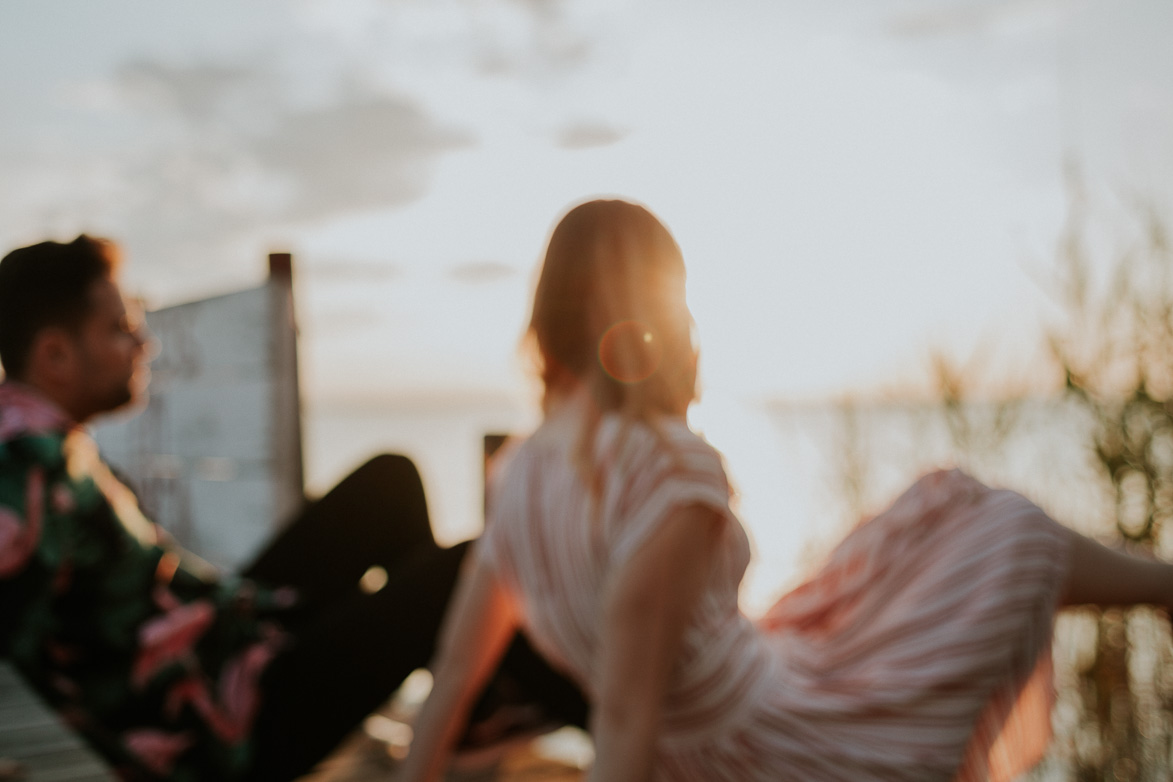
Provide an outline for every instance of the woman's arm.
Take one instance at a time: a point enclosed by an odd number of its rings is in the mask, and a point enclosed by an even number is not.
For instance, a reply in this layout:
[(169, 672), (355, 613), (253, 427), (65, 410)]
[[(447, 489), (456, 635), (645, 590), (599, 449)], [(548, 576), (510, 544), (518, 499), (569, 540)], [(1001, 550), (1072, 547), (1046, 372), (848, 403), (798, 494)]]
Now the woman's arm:
[(398, 780), (440, 780), (459, 730), (463, 727), (473, 700), (479, 693), (499, 661), (518, 626), (518, 618), (513, 598), (488, 565), (483, 562), (474, 549), (471, 559), (461, 576), (441, 630), (437, 655), (431, 666), (434, 678), (434, 686), (417, 719), (410, 751)]
[(596, 762), (589, 779), (593, 782), (621, 782), (650, 779), (662, 703), (679, 651), (682, 637), (709, 577), (722, 518), (716, 510), (698, 505), (681, 508), (658, 529), (611, 580), (604, 596), (600, 684), (591, 725), (596, 747)]

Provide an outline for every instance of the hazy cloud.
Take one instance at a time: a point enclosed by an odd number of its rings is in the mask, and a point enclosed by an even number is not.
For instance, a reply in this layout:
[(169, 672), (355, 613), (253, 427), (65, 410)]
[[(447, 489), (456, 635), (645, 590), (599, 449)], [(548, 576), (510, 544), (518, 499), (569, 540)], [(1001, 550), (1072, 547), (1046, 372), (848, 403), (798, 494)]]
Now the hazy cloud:
[(230, 285), (252, 273), (239, 261), (262, 256), (264, 241), (279, 242), (299, 225), (353, 211), (402, 205), (425, 193), (434, 160), (445, 151), (473, 142), (470, 134), (435, 121), (414, 99), (378, 86), (365, 84), (353, 73), (336, 74), (329, 89), (305, 90), (297, 79), (282, 72), (276, 58), (246, 64), (212, 61), (183, 64), (141, 59), (126, 63), (105, 79), (87, 75), (83, 85), (64, 93), (75, 98), (69, 123), (62, 123), (53, 136), (26, 150), (0, 187), (0, 203), (18, 207), (6, 220), (65, 236), (83, 229), (110, 234), (129, 246), (134, 273), (148, 290), (168, 299), (216, 286)]
[(267, 98), (278, 85), (270, 82), (262, 69), (212, 63), (186, 65), (144, 60), (127, 62), (116, 73), (113, 80), (116, 91), (124, 96), (128, 104), (142, 111), (201, 125), (214, 121), (235, 119), (233, 108), (243, 112), (256, 98)]
[(557, 145), (565, 149), (585, 149), (606, 146), (616, 143), (624, 138), (627, 134), (626, 129), (620, 129), (603, 122), (584, 121), (570, 124), (557, 131), (555, 135), (555, 141)]
[(932, 6), (895, 15), (888, 26), (889, 31), (898, 36), (914, 37), (980, 33), (1003, 34), (1022, 31), (1052, 28), (1065, 10), (1060, 0), (967, 0), (966, 2)]
[(461, 263), (449, 271), (449, 276), (456, 281), (473, 284), (494, 282), (515, 276), (519, 271), (506, 263), (489, 261)]
[(423, 194), (429, 164), (436, 154), (471, 142), (470, 136), (436, 126), (415, 103), (393, 96), (361, 95), (339, 104), (316, 109), (290, 112), (277, 117), (270, 132), (246, 140), (246, 146), (269, 174), (281, 178), (288, 185), (283, 212), (290, 218), (314, 218), (339, 211), (404, 203)]
[(299, 265), (296, 272), (299, 276), (312, 278), (315, 284), (326, 283), (337, 283), (341, 284), (358, 283), (364, 284), (384, 282), (403, 275), (403, 267), (397, 263), (343, 259), (331, 259), (318, 262), (311, 265)]
[(311, 312), (302, 313), (299, 317), (305, 329), (310, 329), (318, 339), (329, 339), (346, 338), (356, 335), (368, 334), (380, 324), (383, 315), (377, 307), (370, 305), (354, 305), (353, 303), (342, 306), (335, 305), (317, 308)]
[(551, 75), (572, 71), (589, 59), (596, 45), (596, 40), (573, 15), (574, 4), (565, 0), (501, 0), (487, 6), (483, 12), (470, 15), (477, 65), (482, 72), (493, 75), (515, 75), (545, 78)]
[(472, 142), (468, 135), (435, 123), (413, 99), (354, 84), (342, 85), (330, 102), (302, 106), (290, 86), (270, 71), (207, 64), (188, 67), (138, 62), (120, 72), (119, 82), (136, 106), (155, 122), (180, 129), (162, 154), (171, 159), (182, 158), (206, 169), (200, 173), (208, 177), (233, 180), (234, 185), (220, 191), (222, 205), (240, 208), (231, 196), (233, 188), (247, 190), (250, 198), (263, 197), (258, 209), (275, 219), (316, 219), (347, 210), (404, 203), (422, 194), (430, 162), (440, 152)]

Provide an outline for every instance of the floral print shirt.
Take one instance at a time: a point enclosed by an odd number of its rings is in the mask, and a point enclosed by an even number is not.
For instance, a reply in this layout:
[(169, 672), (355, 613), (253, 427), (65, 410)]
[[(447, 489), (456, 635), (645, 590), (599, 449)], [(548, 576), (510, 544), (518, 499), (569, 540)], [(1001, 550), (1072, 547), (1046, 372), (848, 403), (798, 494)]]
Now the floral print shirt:
[(259, 704), (259, 677), (284, 638), (274, 614), (288, 601), (284, 592), (261, 589), (245, 580), (221, 580), (207, 567), (169, 543), (160, 529), (143, 516), (133, 493), (116, 479), (99, 457), (95, 443), (66, 414), (30, 387), (9, 380), (0, 385), (0, 655), (7, 656), (36, 690), (107, 757), (125, 779), (230, 780), (246, 776), (250, 758), (249, 735)]

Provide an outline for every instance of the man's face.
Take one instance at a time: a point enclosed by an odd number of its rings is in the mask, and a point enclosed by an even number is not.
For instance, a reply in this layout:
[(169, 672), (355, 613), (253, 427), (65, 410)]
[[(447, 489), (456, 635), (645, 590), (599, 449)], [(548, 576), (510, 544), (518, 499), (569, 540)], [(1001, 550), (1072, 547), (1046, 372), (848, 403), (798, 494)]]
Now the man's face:
[(77, 331), (75, 341), (77, 352), (77, 381), (83, 408), (88, 411), (86, 417), (119, 408), (144, 393), (149, 375), (145, 359), (145, 330), (138, 311), (129, 312), (117, 284), (109, 279), (102, 279), (92, 285), (90, 291), (91, 311)]

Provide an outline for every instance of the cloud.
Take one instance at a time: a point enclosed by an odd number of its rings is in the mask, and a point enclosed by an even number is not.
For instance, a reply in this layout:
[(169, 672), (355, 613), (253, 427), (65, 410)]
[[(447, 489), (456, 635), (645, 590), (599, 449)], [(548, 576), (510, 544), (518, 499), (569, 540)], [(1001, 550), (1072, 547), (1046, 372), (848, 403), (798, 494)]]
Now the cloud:
[(312, 332), (317, 339), (346, 339), (358, 335), (368, 335), (382, 322), (382, 314), (376, 306), (368, 304), (360, 305), (349, 303), (345, 305), (324, 306), (298, 316), (303, 328)]
[(9, 167), (0, 202), (18, 207), (5, 215), (5, 234), (24, 237), (20, 225), (64, 236), (84, 230), (112, 235), (128, 247), (139, 283), (155, 296), (170, 299), (241, 282), (252, 275), (242, 260), (262, 258), (266, 241), (282, 241), (302, 225), (354, 211), (392, 207), (408, 203), (426, 193), (433, 164), (444, 152), (472, 143), (471, 133), (437, 122), (411, 97), (362, 81), (359, 73), (344, 69), (310, 90), (281, 68), (275, 57), (251, 63), (212, 61), (185, 63), (141, 59), (123, 64), (104, 81), (89, 74), (63, 93), (74, 100), (69, 121), (35, 147), (25, 147), (20, 165)]
[(590, 121), (583, 121), (569, 124), (556, 132), (555, 139), (557, 145), (565, 149), (586, 149), (606, 146), (616, 143), (621, 140), (627, 135), (627, 131), (602, 122)]
[(981, 33), (1001, 36), (1024, 32), (1052, 30), (1064, 12), (1064, 5), (1057, 0), (983, 0), (979, 2), (969, 1), (964, 3), (929, 7), (910, 12), (897, 14), (888, 27), (894, 35), (916, 38)]
[(496, 282), (503, 279), (514, 277), (519, 272), (514, 267), (504, 263), (492, 261), (462, 263), (449, 271), (449, 276), (458, 282), (475, 284)]
[(226, 187), (213, 188), (209, 201), (238, 210), (241, 205), (233, 194), (245, 190), (254, 208), (276, 220), (313, 220), (350, 210), (403, 204), (423, 194), (431, 161), (441, 152), (471, 143), (469, 134), (436, 123), (410, 98), (352, 82), (337, 88), (328, 100), (305, 105), (293, 86), (271, 71), (210, 64), (181, 67), (169, 64), (138, 62), (123, 69), (117, 78), (132, 104), (156, 124), (173, 129), (164, 148), (155, 151), (171, 166), (181, 161), (202, 171), (186, 172), (222, 182)]
[(296, 272), (299, 277), (312, 277), (315, 285), (323, 283), (333, 283), (341, 285), (358, 284), (365, 286), (385, 282), (401, 276), (404, 271), (401, 265), (388, 261), (365, 261), (342, 258), (321, 259), (312, 265), (299, 265)]
[(423, 195), (429, 166), (438, 153), (472, 143), (469, 135), (435, 125), (415, 103), (396, 96), (356, 95), (344, 102), (320, 108), (288, 112), (275, 118), (274, 126), (267, 133), (242, 140), (266, 173), (279, 178), (287, 187), (282, 210), (287, 218), (311, 219), (348, 210), (401, 204)]
[(115, 91), (122, 94), (128, 104), (141, 111), (199, 125), (220, 119), (227, 119), (233, 105), (271, 95), (266, 72), (261, 69), (218, 63), (202, 63), (187, 65), (148, 60), (138, 60), (125, 63), (116, 72), (112, 81)]
[(473, 48), (478, 68), (485, 74), (517, 76), (547, 80), (550, 76), (572, 73), (589, 60), (597, 47), (597, 41), (574, 16), (575, 4), (564, 0), (499, 0), (481, 7), (480, 13), (470, 15)]

